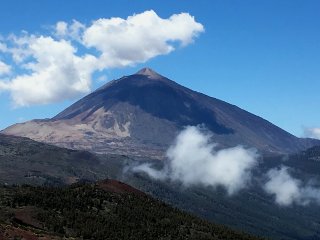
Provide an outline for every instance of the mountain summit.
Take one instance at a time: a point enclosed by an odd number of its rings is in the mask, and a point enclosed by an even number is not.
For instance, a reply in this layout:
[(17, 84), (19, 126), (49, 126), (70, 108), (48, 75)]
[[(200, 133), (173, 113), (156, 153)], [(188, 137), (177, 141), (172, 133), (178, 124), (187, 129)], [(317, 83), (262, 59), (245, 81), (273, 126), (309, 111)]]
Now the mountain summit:
[(144, 68), (140, 70), (135, 74), (138, 75), (142, 75), (146, 76), (151, 79), (154, 79), (165, 78), (150, 68)]
[(123, 77), (108, 83), (75, 103), (51, 119), (47, 120), (36, 120), (14, 125), (1, 132), (8, 134), (28, 137), (36, 140), (70, 148), (90, 150), (99, 153), (114, 153), (144, 157), (162, 158), (165, 152), (177, 134), (183, 127), (193, 125), (203, 125), (212, 132), (213, 139), (222, 147), (229, 147), (239, 145), (256, 148), (263, 152), (276, 153), (289, 153), (304, 149), (320, 143), (316, 140), (306, 139), (300, 139), (286, 132), (278, 127), (263, 119), (226, 102), (202, 94), (182, 86), (157, 73), (149, 68), (143, 68), (135, 74)]

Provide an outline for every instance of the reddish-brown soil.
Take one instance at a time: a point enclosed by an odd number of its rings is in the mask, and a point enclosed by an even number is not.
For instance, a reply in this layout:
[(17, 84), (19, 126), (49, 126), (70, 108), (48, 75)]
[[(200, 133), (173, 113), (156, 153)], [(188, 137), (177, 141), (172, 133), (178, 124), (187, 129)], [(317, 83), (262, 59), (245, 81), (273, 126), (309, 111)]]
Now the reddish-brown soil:
[(12, 226), (10, 225), (6, 226), (4, 225), (0, 225), (0, 240), (12, 240), (16, 239), (29, 240), (61, 240), (62, 238), (45, 234), (38, 234), (32, 231), (34, 230), (31, 229), (24, 229), (17, 227)]
[(37, 220), (36, 220), (34, 216), (36, 215), (38, 211), (36, 208), (32, 207), (25, 207), (18, 209), (15, 212), (14, 222), (15, 221), (26, 226), (30, 226), (41, 229), (43, 227), (41, 223)]
[(99, 181), (97, 184), (98, 188), (99, 188), (105, 191), (117, 193), (124, 194), (132, 193), (141, 196), (145, 196), (147, 195), (143, 192), (119, 181), (113, 180), (108, 179), (108, 180)]

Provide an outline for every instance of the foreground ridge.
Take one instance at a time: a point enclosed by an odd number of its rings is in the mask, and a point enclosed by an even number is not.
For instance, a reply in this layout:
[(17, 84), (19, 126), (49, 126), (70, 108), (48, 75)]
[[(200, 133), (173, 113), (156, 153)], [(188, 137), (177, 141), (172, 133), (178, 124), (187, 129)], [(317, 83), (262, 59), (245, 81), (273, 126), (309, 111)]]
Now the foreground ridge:
[[(7, 198), (0, 200), (0, 239), (8, 240), (14, 237), (22, 237), (27, 240), (40, 239), (40, 235), (48, 239), (102, 239), (164, 239), (208, 239), (217, 240), (221, 239), (258, 240), (259, 238), (235, 231), (223, 226), (210, 223), (180, 211), (150, 197), (132, 192), (133, 188), (122, 183), (112, 180), (107, 180), (91, 184), (76, 184), (69, 187), (58, 188), (25, 186), (21, 187), (0, 187), (0, 193)], [(105, 188), (106, 184), (114, 189)], [(124, 188), (131, 191), (123, 191)], [(117, 189), (121, 185), (121, 190)], [(8, 217), (13, 214), (13, 218)]]

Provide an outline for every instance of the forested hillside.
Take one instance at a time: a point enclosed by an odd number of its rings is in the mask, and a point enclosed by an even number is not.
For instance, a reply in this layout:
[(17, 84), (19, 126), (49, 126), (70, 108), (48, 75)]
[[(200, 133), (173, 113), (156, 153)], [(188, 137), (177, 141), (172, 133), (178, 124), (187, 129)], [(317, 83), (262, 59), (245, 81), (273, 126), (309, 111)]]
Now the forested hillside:
[(22, 186), (8, 187), (4, 186), (0, 188), (1, 199), (0, 206), (0, 239), (69, 239), (140, 239), (193, 239), (197, 240), (204, 239), (231, 239), (240, 240), (259, 239), (248, 235), (234, 231), (226, 227), (210, 223), (173, 208), (160, 201), (156, 200), (125, 184), (115, 181), (107, 180), (96, 183), (78, 184), (63, 188)]

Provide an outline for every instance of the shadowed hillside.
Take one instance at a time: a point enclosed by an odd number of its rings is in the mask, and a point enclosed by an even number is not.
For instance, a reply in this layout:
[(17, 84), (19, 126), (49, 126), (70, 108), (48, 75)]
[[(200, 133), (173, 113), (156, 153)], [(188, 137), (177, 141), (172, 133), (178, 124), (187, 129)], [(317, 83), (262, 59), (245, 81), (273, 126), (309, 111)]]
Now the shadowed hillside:
[(94, 154), (84, 151), (77, 151), (58, 147), (38, 142), (25, 138), (4, 135), (0, 134), (0, 184), (25, 184), (48, 185), (58, 185), (71, 184), (83, 180), (93, 181), (113, 176), (115, 166), (118, 172), (119, 167), (116, 163), (112, 164), (115, 159), (121, 164), (121, 159), (126, 159), (126, 157), (110, 155), (103, 157), (104, 161), (110, 162), (109, 167), (103, 164), (100, 157)]

